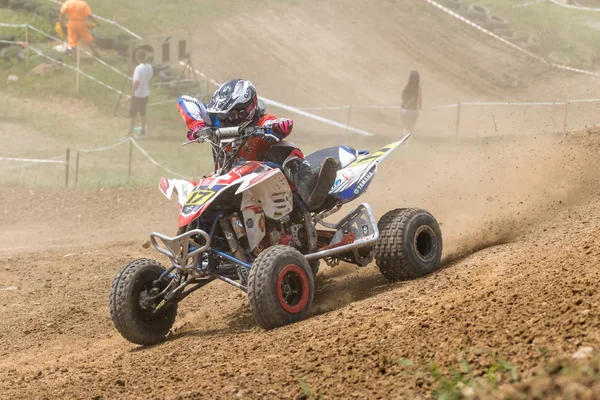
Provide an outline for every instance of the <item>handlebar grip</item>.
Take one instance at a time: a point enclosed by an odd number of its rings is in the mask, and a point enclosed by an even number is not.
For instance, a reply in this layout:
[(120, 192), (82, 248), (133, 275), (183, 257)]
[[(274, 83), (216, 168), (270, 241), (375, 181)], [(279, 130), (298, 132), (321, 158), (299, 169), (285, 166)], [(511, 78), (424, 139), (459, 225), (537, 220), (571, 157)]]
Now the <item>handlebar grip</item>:
[(225, 139), (236, 138), (240, 136), (243, 131), (243, 128), (239, 127), (228, 127), (226, 128), (220, 128), (217, 130), (217, 134), (220, 139)]

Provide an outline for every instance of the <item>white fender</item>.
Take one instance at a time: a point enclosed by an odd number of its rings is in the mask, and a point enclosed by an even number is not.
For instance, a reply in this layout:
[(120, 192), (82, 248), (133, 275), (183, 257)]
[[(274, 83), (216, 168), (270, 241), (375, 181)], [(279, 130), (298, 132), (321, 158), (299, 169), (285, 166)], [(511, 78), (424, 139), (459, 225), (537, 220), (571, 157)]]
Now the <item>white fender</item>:
[(172, 198), (173, 191), (177, 191), (179, 205), (182, 208), (191, 191), (195, 188), (196, 184), (193, 182), (185, 180), (173, 179), (169, 179), (162, 177), (159, 184), (159, 189), (168, 199)]

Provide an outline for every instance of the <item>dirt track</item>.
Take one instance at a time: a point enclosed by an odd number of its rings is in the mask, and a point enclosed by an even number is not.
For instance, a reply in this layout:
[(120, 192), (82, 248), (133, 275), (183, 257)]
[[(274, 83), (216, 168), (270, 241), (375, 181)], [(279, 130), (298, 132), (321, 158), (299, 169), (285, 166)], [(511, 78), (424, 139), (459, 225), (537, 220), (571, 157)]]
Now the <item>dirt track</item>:
[[(466, 362), (475, 377), (485, 378), (500, 357), (513, 365), (525, 381), (557, 359), (569, 358), (580, 347), (600, 348), (600, 296), (595, 287), (599, 277), (600, 188), (598, 158), (600, 139), (597, 132), (583, 135), (429, 141), (417, 137), (385, 162), (364, 200), (372, 204), (378, 217), (391, 207), (418, 206), (430, 210), (441, 223), (445, 241), (444, 268), (424, 279), (388, 285), (373, 265), (362, 270), (346, 265), (333, 269), (321, 268), (311, 319), (266, 333), (255, 325), (242, 292), (216, 281), (182, 303), (173, 334), (166, 343), (146, 348), (133, 346), (118, 335), (108, 316), (108, 291), (115, 272), (134, 257), (156, 257), (157, 253), (141, 246), (151, 230), (173, 233), (177, 206), (165, 200), (155, 188), (72, 191), (4, 187), (0, 193), (0, 388), (0, 399), (48, 398), (300, 398), (319, 394), (326, 398), (430, 398), (441, 382), (435, 371), (446, 377)], [(362, 104), (398, 104), (398, 92), (411, 69), (421, 70), (428, 105), (466, 99), (550, 100), (561, 94), (566, 85), (537, 85), (542, 79), (557, 77), (531, 66), (499, 46), (457, 29), (450, 34), (420, 9), (391, 7), (398, 2), (326, 2), (314, 13), (315, 1), (299, 2), (289, 9), (256, 10), (202, 27), (216, 36), (198, 47), (215, 57), (202, 59), (195, 65), (217, 79), (238, 75), (253, 79), (264, 95), (297, 105)], [(516, 390), (547, 398), (592, 390), (593, 382), (543, 386), (536, 380)], [(337, 141), (340, 136), (323, 136), (330, 129), (299, 118), (296, 132), (311, 131), (315, 137), (293, 139), (303, 146), (316, 138)], [(588, 80), (568, 79), (570, 94), (585, 96), (591, 87)], [(383, 115), (365, 113), (354, 118), (368, 128)], [(380, 144), (353, 137), (350, 144), (371, 149)], [(512, 376), (498, 373), (500, 383), (509, 384)], [(517, 88), (512, 86), (514, 76), (524, 77)], [(277, 65), (277, 79), (273, 79), (273, 70), (264, 65)], [(237, 62), (225, 62), (238, 53)]]
[[(379, 178), (369, 194), (379, 215), (386, 209), (407, 204), (429, 206), (441, 220), (446, 242), (446, 266), (425, 279), (388, 285), (373, 266), (360, 270), (347, 266), (325, 268), (319, 278), (313, 317), (302, 323), (266, 332), (254, 325), (244, 294), (225, 284), (213, 283), (183, 303), (173, 335), (166, 343), (144, 349), (130, 345), (112, 327), (108, 312), (108, 292), (112, 278), (121, 265), (136, 257), (156, 256), (155, 252), (140, 247), (150, 229), (169, 231), (175, 205), (161, 200), (158, 191), (143, 190), (142, 208), (138, 193), (120, 190), (93, 193), (35, 192), (13, 188), (3, 193), (2, 236), (3, 249), (0, 253), (0, 309), (4, 317), (0, 332), (0, 398), (258, 398), (299, 398), (306, 386), (325, 397), (392, 398), (429, 397), (437, 382), (428, 366), (434, 363), (444, 370), (465, 358), (476, 372), (484, 374), (496, 355), (514, 364), (524, 378), (543, 367), (545, 358), (569, 356), (581, 346), (600, 347), (597, 280), (600, 187), (593, 166), (600, 144), (596, 136), (557, 138), (543, 137), (513, 144), (489, 143), (483, 147), (505, 159), (504, 172), (491, 163), (480, 172), (490, 174), (496, 193), (472, 197), (482, 186), (477, 172), (465, 173), (473, 165), (484, 165), (487, 154), (456, 161), (454, 152), (467, 151), (469, 145), (424, 148), (418, 153), (452, 166), (442, 173), (441, 183), (459, 180), (461, 195), (436, 182), (435, 173), (403, 162), (400, 155), (382, 167), (381, 177), (401, 168), (413, 193), (402, 193), (394, 183)], [(430, 177), (438, 191), (419, 189), (410, 181), (416, 173)], [(18, 212), (34, 198), (41, 199), (47, 212)], [(32, 252), (7, 247), (13, 245), (36, 236)], [(41, 252), (35, 246), (65, 245)], [(32, 227), (39, 223), (42, 234), (35, 236)], [(8, 197), (21, 200), (10, 207)], [(510, 166), (522, 168), (519, 172), (506, 171)], [(110, 199), (118, 199), (108, 213)], [(443, 170), (438, 163), (428, 168)]]

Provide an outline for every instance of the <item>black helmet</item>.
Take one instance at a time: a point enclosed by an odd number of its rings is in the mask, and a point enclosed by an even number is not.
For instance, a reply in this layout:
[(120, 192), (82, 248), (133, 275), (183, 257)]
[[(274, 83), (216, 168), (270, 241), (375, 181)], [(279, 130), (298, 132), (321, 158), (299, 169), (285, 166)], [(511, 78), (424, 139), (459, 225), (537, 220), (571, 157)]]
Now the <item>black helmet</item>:
[(230, 125), (246, 127), (253, 123), (257, 110), (258, 97), (254, 86), (249, 80), (233, 79), (224, 83), (220, 87), (214, 94), (207, 108), (207, 111), (217, 115), (218, 119), (222, 122)]

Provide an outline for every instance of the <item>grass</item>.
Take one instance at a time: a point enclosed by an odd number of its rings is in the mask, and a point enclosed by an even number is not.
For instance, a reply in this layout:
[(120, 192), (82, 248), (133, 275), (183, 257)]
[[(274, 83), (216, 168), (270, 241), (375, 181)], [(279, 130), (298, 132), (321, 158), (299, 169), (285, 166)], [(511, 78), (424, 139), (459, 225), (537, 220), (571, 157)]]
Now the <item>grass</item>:
[[(594, 13), (569, 9), (548, 3), (542, 3), (524, 7), (515, 8), (514, 6), (523, 3), (515, 0), (464, 0), (464, 4), (480, 4), (489, 7), (493, 14), (509, 20), (511, 29), (518, 31), (525, 31), (536, 35), (541, 45), (545, 41), (558, 52), (571, 58), (570, 66), (591, 69), (597, 56), (597, 49), (600, 44), (600, 32), (587, 24), (594, 20)], [(548, 31), (553, 33), (550, 37)]]
[[(444, 367), (440, 367), (432, 360), (421, 360), (417, 362), (404, 358), (384, 357), (383, 368), (386, 374), (388, 369), (394, 369), (388, 373), (410, 376), (418, 380), (427, 381), (431, 391), (431, 397), (440, 400), (455, 400), (463, 398), (478, 391), (491, 390), (497, 390), (500, 383), (514, 383), (520, 381), (520, 377), (514, 365), (492, 352), (484, 352), (474, 349), (468, 349), (460, 352), (457, 364)], [(477, 368), (470, 364), (465, 357), (478, 355), (479, 363)], [(480, 365), (486, 365), (483, 369)]]
[[(119, 95), (80, 75), (80, 90), (76, 91), (76, 72), (64, 67), (44, 76), (36, 76), (30, 71), (41, 63), (49, 61), (30, 52), (30, 65), (16, 59), (0, 60), (0, 119), (15, 121), (33, 137), (13, 149), (3, 145), (2, 155), (45, 158), (63, 153), (68, 146), (72, 151), (72, 165), (75, 161), (75, 149), (103, 146), (115, 142), (126, 134), (128, 127), (127, 115), (128, 100), (122, 98), (115, 117), (114, 114)], [(187, 27), (198, 26), (201, 19), (216, 18), (249, 7), (282, 3), (272, 0), (226, 0), (218, 2), (203, 0), (196, 1), (191, 8), (181, 4), (156, 0), (96, 1), (91, 0), (90, 5), (94, 14), (113, 19), (142, 36), (176, 33)], [(157, 161), (168, 168), (185, 175), (199, 176), (212, 169), (212, 157), (207, 146), (192, 146), (182, 149), (185, 127), (173, 102), (149, 108), (149, 138), (138, 142)], [(101, 153), (81, 154), (79, 187), (137, 185), (156, 184), (158, 176), (171, 174), (152, 164), (134, 148), (133, 153), (132, 177), (127, 176), (129, 153), (126, 145), (121, 148)], [(56, 164), (30, 165), (19, 169), (3, 163), (0, 167), (0, 180), (10, 184), (23, 182), (27, 185), (60, 186), (64, 184), (64, 166)], [(0, 23), (29, 24), (53, 35), (59, 6), (44, 0), (35, 0), (42, 11), (36, 13), (0, 8)], [(126, 93), (130, 91), (129, 82), (124, 86), (124, 77), (83, 55), (80, 69), (101, 81)], [(75, 64), (71, 58), (52, 49), (58, 43), (30, 30), (29, 39), (31, 46), (69, 65)], [(129, 76), (133, 69), (126, 60), (109, 51), (104, 51), (103, 59)], [(176, 98), (165, 85), (152, 88), (150, 102), (165, 102)], [(25, 30), (21, 28), (0, 28), (0, 34), (9, 34), (21, 41), (25, 41)], [(4, 133), (2, 140), (20, 143), (16, 134)], [(95, 30), (121, 32), (106, 23)], [(9, 75), (18, 75), (18, 82), (6, 82)], [(37, 144), (43, 138), (44, 146)], [(51, 144), (46, 144), (47, 139), (52, 139)]]
[(312, 399), (317, 400), (322, 399), (322, 396), (318, 393), (315, 398), (310, 387), (303, 378), (299, 378), (298, 381), (300, 388), (302, 392), (304, 400), (305, 399)]

